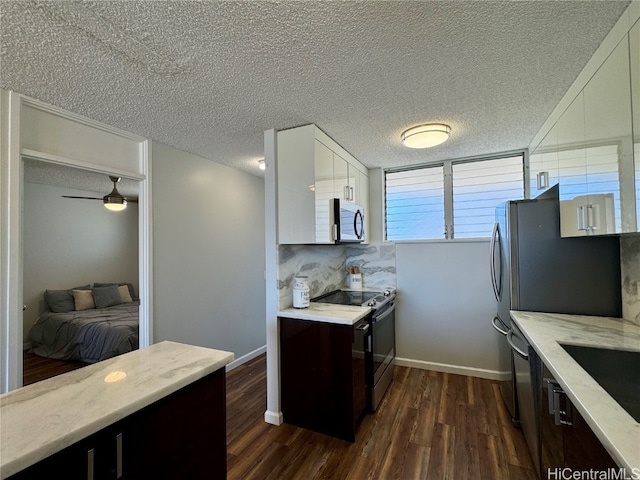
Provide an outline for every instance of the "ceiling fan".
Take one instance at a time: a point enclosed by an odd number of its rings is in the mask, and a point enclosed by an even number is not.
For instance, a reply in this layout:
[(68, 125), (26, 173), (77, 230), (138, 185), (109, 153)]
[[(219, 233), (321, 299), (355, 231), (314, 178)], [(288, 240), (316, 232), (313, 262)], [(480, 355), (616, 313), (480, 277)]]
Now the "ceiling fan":
[(99, 200), (103, 200), (104, 205), (108, 210), (117, 211), (124, 210), (128, 202), (134, 203), (138, 203), (138, 199), (134, 197), (125, 197), (118, 192), (116, 185), (121, 179), (121, 177), (115, 176), (108, 176), (113, 183), (113, 190), (109, 194), (102, 197), (66, 196), (68, 195), (63, 195), (64, 198)]

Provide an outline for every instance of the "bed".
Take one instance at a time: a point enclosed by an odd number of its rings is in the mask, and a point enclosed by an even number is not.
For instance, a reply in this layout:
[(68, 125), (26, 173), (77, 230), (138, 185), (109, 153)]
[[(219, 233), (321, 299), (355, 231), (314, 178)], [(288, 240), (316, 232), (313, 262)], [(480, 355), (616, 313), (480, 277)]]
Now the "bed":
[(133, 300), (102, 308), (96, 308), (56, 312), (48, 311), (42, 313), (29, 332), (28, 340), (31, 344), (32, 353), (43, 357), (61, 360), (79, 360), (90, 364), (134, 350), (138, 348), (139, 300)]

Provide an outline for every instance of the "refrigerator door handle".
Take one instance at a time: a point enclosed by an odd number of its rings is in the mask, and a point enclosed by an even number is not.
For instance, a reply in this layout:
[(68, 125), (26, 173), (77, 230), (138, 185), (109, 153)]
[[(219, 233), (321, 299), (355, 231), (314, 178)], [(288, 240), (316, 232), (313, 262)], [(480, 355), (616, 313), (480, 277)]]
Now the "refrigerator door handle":
[(517, 336), (514, 331), (510, 329), (507, 335), (507, 340), (512, 350), (522, 358), (526, 360), (530, 359), (528, 353), (524, 351), (517, 346), (515, 344), (513, 340), (513, 336)]
[(495, 255), (496, 243), (499, 233), (499, 226), (497, 222), (494, 225), (490, 243), (490, 268), (492, 284), (493, 289), (496, 300), (500, 302), (500, 292), (498, 288), (497, 281), (495, 265)]
[(502, 322), (498, 316), (494, 316), (492, 320), (492, 324), (493, 328), (501, 334), (506, 336), (507, 334), (508, 336), (508, 327)]

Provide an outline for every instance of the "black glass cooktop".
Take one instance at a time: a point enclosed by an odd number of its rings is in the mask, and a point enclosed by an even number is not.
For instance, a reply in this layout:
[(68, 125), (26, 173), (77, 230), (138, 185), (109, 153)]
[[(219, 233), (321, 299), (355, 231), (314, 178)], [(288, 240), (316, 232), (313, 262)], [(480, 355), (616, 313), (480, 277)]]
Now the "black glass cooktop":
[(346, 305), (361, 306), (366, 305), (369, 301), (378, 296), (381, 295), (380, 292), (356, 291), (347, 291), (339, 290), (316, 297), (312, 301), (316, 302)]

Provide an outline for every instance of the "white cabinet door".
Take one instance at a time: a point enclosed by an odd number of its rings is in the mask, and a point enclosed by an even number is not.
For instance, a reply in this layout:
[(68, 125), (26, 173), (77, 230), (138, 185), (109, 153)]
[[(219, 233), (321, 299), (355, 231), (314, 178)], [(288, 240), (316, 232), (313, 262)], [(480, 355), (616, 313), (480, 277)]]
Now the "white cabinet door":
[[(595, 199), (587, 198), (587, 205), (599, 205), (601, 195), (613, 196), (613, 209), (615, 230), (605, 229), (597, 230), (592, 234), (619, 233), (636, 231), (635, 194), (631, 109), (631, 91), (629, 61), (629, 45), (626, 37), (619, 44), (584, 88), (585, 136), (586, 142), (587, 194)], [(622, 205), (628, 206), (629, 210), (622, 209)]]
[(630, 64), (630, 72), (632, 92), (631, 91), (632, 101), (633, 135), (633, 143), (635, 175), (636, 230), (640, 232), (640, 20), (638, 20), (629, 32)]
[(315, 230), (315, 200), (314, 189), (315, 175), (314, 166), (315, 150), (314, 129), (310, 126), (278, 132), (277, 137), (278, 216), (278, 243), (283, 244), (300, 244), (315, 243), (316, 239)]
[(349, 165), (347, 161), (336, 153), (334, 153), (333, 160), (333, 173), (334, 197), (338, 198), (342, 201), (350, 201), (349, 180)]
[(333, 176), (334, 152), (322, 143), (316, 140), (315, 143), (315, 161), (314, 165), (315, 173), (314, 191), (315, 195), (315, 241), (318, 243), (328, 243), (332, 241), (332, 224), (331, 201), (334, 197)]

